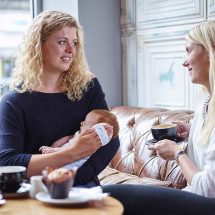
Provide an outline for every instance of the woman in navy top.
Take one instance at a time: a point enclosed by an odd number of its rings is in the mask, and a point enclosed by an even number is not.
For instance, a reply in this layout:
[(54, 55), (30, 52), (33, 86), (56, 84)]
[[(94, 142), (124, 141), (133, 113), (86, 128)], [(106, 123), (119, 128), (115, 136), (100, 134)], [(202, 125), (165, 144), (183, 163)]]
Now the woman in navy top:
[(75, 185), (86, 185), (93, 186), (99, 184), (97, 176), (107, 165), (112, 159), (119, 147), (119, 142), (118, 137), (102, 148), (100, 140), (94, 129), (90, 129), (83, 133), (74, 145), (55, 153), (47, 154), (39, 154), (39, 148), (44, 145), (49, 146), (55, 141), (63, 137), (72, 135), (80, 128), (80, 124), (84, 119), (88, 112), (94, 109), (108, 109), (102, 89), (97, 79), (88, 69), (84, 53), (83, 39), (83, 35), (81, 27), (77, 21), (70, 15), (62, 12), (54, 11), (46, 11), (37, 16), (30, 27), (20, 47), (12, 77), (12, 84), (13, 90), (3, 97), (0, 104), (0, 166), (13, 165), (21, 165), (27, 167), (28, 176), (40, 174), (43, 169), (47, 166), (54, 168), (58, 168), (87, 156), (92, 155), (88, 161), (78, 169), (75, 181)]

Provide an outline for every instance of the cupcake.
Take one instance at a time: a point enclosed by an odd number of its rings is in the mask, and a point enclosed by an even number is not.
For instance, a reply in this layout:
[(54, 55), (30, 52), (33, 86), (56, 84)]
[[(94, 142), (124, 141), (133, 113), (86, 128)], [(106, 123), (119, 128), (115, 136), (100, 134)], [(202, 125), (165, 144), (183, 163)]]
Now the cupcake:
[(47, 186), (49, 194), (50, 194), (51, 198), (56, 199), (61, 199), (68, 198), (68, 195), (71, 188), (74, 182), (74, 177), (76, 172), (72, 170), (70, 170), (63, 168), (56, 169), (46, 168), (42, 173), (43, 177), (42, 182)]

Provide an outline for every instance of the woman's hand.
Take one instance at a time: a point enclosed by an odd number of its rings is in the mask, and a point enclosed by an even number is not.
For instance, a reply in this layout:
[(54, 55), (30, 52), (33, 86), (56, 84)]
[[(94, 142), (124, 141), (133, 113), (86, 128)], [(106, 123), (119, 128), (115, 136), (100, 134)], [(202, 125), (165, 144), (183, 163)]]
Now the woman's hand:
[(175, 158), (176, 153), (180, 151), (181, 151), (181, 149), (175, 142), (170, 140), (165, 139), (160, 141), (159, 141), (153, 145), (149, 145), (148, 148), (150, 150), (155, 150), (156, 154), (165, 160), (174, 160)]
[[(102, 145), (99, 137), (97, 133), (94, 128), (90, 128), (80, 133), (80, 135), (72, 145), (67, 148), (67, 149), (69, 153), (70, 149), (73, 155), (72, 160), (77, 160), (91, 155), (99, 149)], [(75, 155), (75, 159), (74, 159), (74, 155)]]
[[(174, 142), (166, 139), (158, 142), (153, 145), (149, 145), (148, 148), (148, 149), (153, 150), (155, 150), (156, 154), (165, 160), (174, 160), (176, 155), (182, 149)], [(183, 154), (183, 155), (179, 157), (179, 164), (186, 179), (189, 184), (191, 184), (193, 176), (198, 172), (200, 171), (196, 165), (192, 162), (186, 154)]]
[(109, 138), (112, 139), (113, 133), (113, 126), (110, 125), (106, 123), (98, 123), (101, 124), (103, 126), (106, 131)]
[(41, 174), (41, 171), (48, 166), (52, 167), (53, 169), (55, 168), (59, 168), (67, 164), (88, 156), (92, 154), (100, 148), (101, 146), (100, 138), (98, 136), (95, 130), (96, 129), (91, 128), (89, 129), (88, 129), (79, 136), (74, 143), (69, 146), (56, 151), (52, 153), (42, 154), (36, 154), (32, 155), (31, 159), (28, 166), (28, 176), (37, 175)]
[(179, 138), (188, 139), (189, 134), (191, 125), (187, 123), (179, 121), (174, 121), (176, 122), (172, 122), (177, 125), (177, 134)]

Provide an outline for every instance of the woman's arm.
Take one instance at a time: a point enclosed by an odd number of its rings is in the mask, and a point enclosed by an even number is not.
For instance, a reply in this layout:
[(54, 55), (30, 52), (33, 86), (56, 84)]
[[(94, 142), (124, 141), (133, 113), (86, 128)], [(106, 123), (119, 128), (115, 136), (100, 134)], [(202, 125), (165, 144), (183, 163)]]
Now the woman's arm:
[(90, 182), (95, 181), (95, 179), (101, 171), (105, 170), (104, 169), (114, 157), (119, 147), (120, 143), (118, 138), (111, 140), (109, 143), (102, 147), (93, 154), (78, 170), (76, 176), (74, 185), (76, 186), (85, 185), (89, 183)]
[[(193, 176), (191, 184), (191, 191), (194, 193), (204, 196), (215, 198), (215, 176), (214, 178), (215, 172), (215, 149), (214, 145), (215, 141), (215, 130), (214, 128), (210, 137), (209, 144), (208, 142), (206, 146), (202, 145), (207, 148), (203, 154), (203, 157), (199, 157), (198, 160), (201, 160), (202, 158), (202, 166), (201, 171), (200, 171)], [(202, 147), (200, 147), (196, 150), (202, 150)]]
[(49, 166), (53, 168), (59, 168), (67, 164), (88, 156), (98, 150), (101, 146), (100, 140), (94, 128), (90, 129), (89, 129), (81, 134), (75, 143), (65, 148), (66, 149), (63, 148), (59, 151), (48, 154), (36, 155), (32, 155), (31, 159), (30, 159), (27, 171), (29, 176), (41, 174), (41, 172), (45, 167)]
[[(164, 139), (166, 140), (162, 140), (153, 145), (148, 146), (148, 149), (153, 150), (155, 150), (156, 154), (165, 160), (174, 160), (176, 157), (177, 153), (181, 151), (182, 150), (175, 142), (168, 140)], [(178, 162), (182, 169), (184, 176), (189, 184), (191, 184), (193, 176), (198, 172), (200, 171), (197, 167), (190, 159), (186, 154), (183, 154), (178, 157)]]
[(101, 145), (100, 141), (94, 129), (88, 130), (88, 133), (83, 134), (75, 144), (69, 147), (62, 151), (51, 154), (45, 154), (41, 155), (37, 154), (38, 152), (38, 146), (34, 143), (32, 144), (30, 139), (26, 142), (26, 136), (30, 134), (26, 132), (28, 128), (26, 125), (25, 116), (26, 112), (24, 112), (21, 106), (23, 102), (20, 102), (20, 96), (24, 96), (16, 93), (14, 94), (10, 94), (4, 98), (2, 100), (0, 104), (0, 166), (15, 165), (26, 166), (29, 176), (37, 174), (40, 174), (43, 169), (47, 166), (52, 166), (53, 168), (57, 168), (74, 161), (90, 155), (94, 153)]
[(24, 115), (20, 106), (18, 102), (20, 100), (18, 94), (14, 93), (15, 92), (10, 92), (1, 99), (0, 106), (0, 166), (16, 165), (28, 167), (27, 166), (32, 154), (24, 153), (24, 141), (26, 132), (25, 130)]
[(192, 161), (186, 154), (181, 155), (178, 159), (178, 162), (186, 179), (189, 185), (190, 184), (192, 183), (192, 180), (194, 176), (197, 172), (200, 172), (200, 170)]

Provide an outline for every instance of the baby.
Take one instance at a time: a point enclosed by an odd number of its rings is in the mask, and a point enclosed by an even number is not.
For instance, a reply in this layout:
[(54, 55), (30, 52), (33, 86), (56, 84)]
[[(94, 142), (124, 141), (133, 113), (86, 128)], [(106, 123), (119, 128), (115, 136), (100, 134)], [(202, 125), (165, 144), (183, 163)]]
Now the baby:
[[(119, 125), (117, 119), (115, 115), (109, 111), (100, 109), (96, 109), (94, 110), (93, 110), (87, 114), (85, 119), (81, 124), (80, 131), (77, 131), (74, 136), (67, 136), (55, 141), (51, 147), (46, 146), (42, 146), (39, 150), (44, 154), (48, 153), (52, 153), (56, 151), (61, 150), (61, 147), (67, 147), (75, 142), (81, 133), (88, 129), (92, 127), (94, 127), (101, 141), (102, 145), (103, 146), (107, 144), (110, 140), (116, 138), (118, 135), (119, 129)], [(72, 169), (77, 168), (83, 165), (89, 158), (90, 157), (87, 157), (69, 164), (65, 166), (65, 168)], [(114, 129), (110, 129), (110, 126), (114, 127), (112, 128)]]

